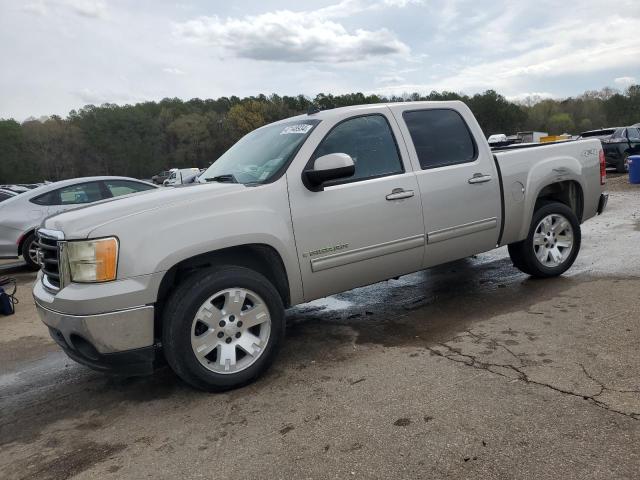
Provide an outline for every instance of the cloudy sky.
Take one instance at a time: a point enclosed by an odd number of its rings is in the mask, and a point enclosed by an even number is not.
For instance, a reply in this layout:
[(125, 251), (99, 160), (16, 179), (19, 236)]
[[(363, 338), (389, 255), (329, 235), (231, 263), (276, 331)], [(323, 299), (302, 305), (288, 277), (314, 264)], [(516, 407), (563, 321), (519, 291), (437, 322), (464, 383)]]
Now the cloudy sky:
[(313, 0), (298, 2), (280, 0), (186, 1), (135, 0), (0, 0), (0, 118), (23, 118), (54, 113), (63, 115), (86, 104), (129, 103), (166, 97), (205, 98), (234, 95), (342, 93), (356, 91), (390, 94), (416, 91), (451, 90), (470, 94), (492, 88), (512, 99), (532, 94), (561, 97), (607, 86), (623, 89), (630, 83), (640, 81), (640, 0), (597, 1), (421, 0)]

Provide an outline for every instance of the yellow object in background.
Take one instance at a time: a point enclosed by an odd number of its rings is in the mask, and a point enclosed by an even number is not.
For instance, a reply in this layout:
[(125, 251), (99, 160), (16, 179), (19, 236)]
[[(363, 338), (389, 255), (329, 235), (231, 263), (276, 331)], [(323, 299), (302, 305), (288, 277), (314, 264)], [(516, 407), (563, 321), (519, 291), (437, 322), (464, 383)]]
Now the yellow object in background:
[(548, 143), (553, 142), (570, 140), (572, 135), (568, 135), (564, 134), (562, 135), (551, 135), (545, 136), (540, 138), (540, 143)]

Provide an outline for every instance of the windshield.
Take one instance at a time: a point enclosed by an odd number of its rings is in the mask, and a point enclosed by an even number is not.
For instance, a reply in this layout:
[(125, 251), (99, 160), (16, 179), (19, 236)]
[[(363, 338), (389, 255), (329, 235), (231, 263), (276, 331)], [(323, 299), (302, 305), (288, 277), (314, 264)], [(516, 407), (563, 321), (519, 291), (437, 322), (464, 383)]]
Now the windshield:
[(265, 126), (251, 132), (242, 138), (212, 164), (199, 178), (200, 182), (214, 181), (224, 176), (226, 181), (231, 178), (239, 183), (266, 183), (289, 160), (308, 136), (319, 121), (310, 119)]

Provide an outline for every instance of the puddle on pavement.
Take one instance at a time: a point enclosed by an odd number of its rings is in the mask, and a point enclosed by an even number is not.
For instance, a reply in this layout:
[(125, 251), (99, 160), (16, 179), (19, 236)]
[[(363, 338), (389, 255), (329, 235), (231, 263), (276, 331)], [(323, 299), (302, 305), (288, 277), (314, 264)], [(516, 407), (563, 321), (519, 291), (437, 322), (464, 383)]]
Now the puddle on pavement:
[(305, 312), (310, 311), (321, 311), (325, 313), (329, 312), (342, 311), (347, 309), (353, 306), (353, 303), (351, 302), (339, 299), (337, 296), (333, 296), (316, 300), (309, 302), (298, 308)]

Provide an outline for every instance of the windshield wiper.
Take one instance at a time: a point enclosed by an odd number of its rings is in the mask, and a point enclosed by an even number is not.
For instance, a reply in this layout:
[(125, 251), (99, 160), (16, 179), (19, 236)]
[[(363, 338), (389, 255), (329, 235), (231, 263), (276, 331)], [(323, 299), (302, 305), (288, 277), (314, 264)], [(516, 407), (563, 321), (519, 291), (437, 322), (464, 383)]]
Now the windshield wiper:
[(233, 174), (225, 174), (223, 175), (219, 175), (214, 177), (206, 178), (206, 182), (211, 182), (232, 183), (239, 183), (236, 178)]

